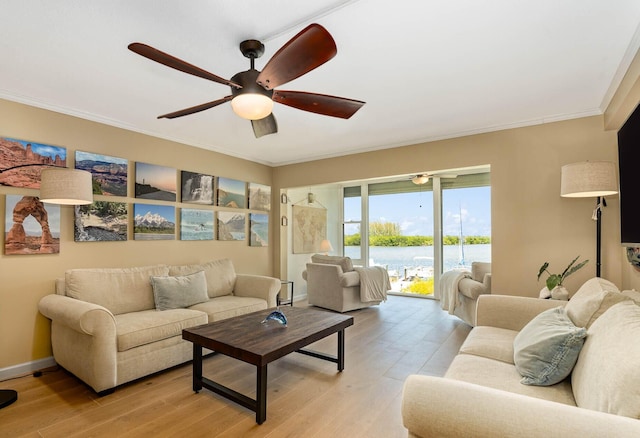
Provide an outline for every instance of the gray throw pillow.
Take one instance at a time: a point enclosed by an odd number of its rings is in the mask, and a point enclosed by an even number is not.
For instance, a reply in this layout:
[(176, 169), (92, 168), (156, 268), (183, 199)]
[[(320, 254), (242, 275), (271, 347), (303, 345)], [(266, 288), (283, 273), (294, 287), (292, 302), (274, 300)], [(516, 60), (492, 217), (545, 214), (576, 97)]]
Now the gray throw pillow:
[(157, 310), (164, 310), (189, 307), (196, 304), (208, 301), (207, 285), (204, 271), (200, 271), (189, 275), (179, 276), (152, 276), (151, 281)]
[(570, 374), (576, 362), (585, 340), (587, 333), (586, 328), (576, 327), (567, 315), (563, 307), (557, 307), (543, 312), (530, 321), (516, 336), (514, 340), (514, 361), (517, 371), (524, 377), (520, 382), (526, 385), (549, 386), (560, 382)]

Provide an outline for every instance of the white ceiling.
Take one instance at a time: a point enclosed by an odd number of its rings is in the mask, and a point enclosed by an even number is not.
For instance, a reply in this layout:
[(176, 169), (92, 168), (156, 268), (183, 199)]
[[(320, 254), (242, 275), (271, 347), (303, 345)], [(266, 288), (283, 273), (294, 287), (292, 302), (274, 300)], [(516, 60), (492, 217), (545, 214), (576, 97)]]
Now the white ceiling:
[[(164, 0), (0, 0), (0, 97), (275, 166), (285, 164), (602, 113), (640, 44), (640, 0), (421, 0), (350, 0), (192, 1)], [(159, 65), (126, 49), (129, 42), (143, 42), (227, 79), (250, 66), (237, 47), (245, 39), (260, 39), (266, 46), (265, 54), (255, 62), (258, 70), (288, 40), (309, 23), (320, 23), (333, 35), (339, 49), (336, 58), (279, 89), (316, 92), (367, 101), (366, 105), (349, 120), (327, 117), (276, 104), (274, 110), (280, 132), (255, 140), (250, 123), (234, 115), (228, 103), (197, 114), (171, 120), (157, 120), (156, 116), (230, 95), (228, 87)], [(12, 136), (11, 127), (0, 123), (0, 135)]]

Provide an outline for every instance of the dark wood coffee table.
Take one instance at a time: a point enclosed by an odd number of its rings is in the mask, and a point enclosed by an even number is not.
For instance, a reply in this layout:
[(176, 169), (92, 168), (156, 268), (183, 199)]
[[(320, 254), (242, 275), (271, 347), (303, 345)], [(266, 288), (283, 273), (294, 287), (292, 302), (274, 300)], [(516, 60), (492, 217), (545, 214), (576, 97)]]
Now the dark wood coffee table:
[[(284, 326), (276, 321), (261, 322), (275, 309), (269, 309), (183, 330), (182, 338), (193, 343), (193, 389), (197, 394), (203, 387), (256, 412), (256, 423), (261, 424), (266, 420), (267, 386), (267, 364), (292, 352), (297, 352), (336, 363), (338, 371), (344, 370), (344, 330), (353, 324), (353, 317), (335, 313), (304, 308), (287, 307), (282, 309), (288, 320), (288, 326)], [(256, 400), (202, 376), (202, 351), (203, 347), (257, 366)], [(337, 356), (331, 355), (301, 348), (335, 333), (338, 337)]]

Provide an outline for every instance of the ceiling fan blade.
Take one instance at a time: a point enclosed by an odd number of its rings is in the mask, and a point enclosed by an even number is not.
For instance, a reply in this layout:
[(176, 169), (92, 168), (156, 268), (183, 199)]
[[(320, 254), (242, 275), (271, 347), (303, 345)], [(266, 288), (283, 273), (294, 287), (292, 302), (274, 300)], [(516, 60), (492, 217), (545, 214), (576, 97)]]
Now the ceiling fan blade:
[(351, 99), (321, 94), (295, 91), (291, 91), (275, 90), (272, 99), (276, 102), (302, 110), (324, 115), (348, 119), (363, 106), (366, 102)]
[(251, 120), (252, 125), (255, 137), (259, 138), (266, 135), (277, 133), (277, 122), (272, 112), (266, 117), (262, 119), (255, 120)]
[(166, 118), (171, 119), (188, 115), (203, 111), (214, 107), (231, 100), (234, 97), (230, 95), (217, 100), (206, 103), (174, 112), (162, 115), (157, 117), (158, 119), (162, 118)]
[(238, 84), (234, 83), (186, 62), (145, 44), (136, 42), (129, 44), (128, 48), (132, 51), (151, 60), (183, 72), (209, 80), (225, 85), (237, 88), (243, 88)]
[(333, 58), (337, 52), (336, 44), (329, 32), (323, 27), (314, 23), (305, 28), (290, 40), (277, 52), (273, 55), (257, 78), (257, 82), (266, 89), (273, 89), (307, 73)]

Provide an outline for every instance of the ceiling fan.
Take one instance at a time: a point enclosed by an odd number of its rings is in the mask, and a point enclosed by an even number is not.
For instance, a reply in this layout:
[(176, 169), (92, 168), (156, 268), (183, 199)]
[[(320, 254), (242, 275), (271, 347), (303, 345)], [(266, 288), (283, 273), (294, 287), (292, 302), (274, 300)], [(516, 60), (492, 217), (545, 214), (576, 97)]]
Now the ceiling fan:
[(326, 29), (320, 25), (314, 23), (305, 28), (285, 44), (267, 63), (262, 71), (255, 70), (254, 61), (264, 53), (264, 45), (258, 40), (246, 40), (239, 45), (243, 55), (250, 59), (250, 70), (236, 73), (229, 81), (145, 44), (136, 42), (127, 46), (130, 50), (151, 60), (183, 72), (231, 87), (231, 94), (219, 99), (192, 107), (159, 116), (157, 117), (171, 119), (192, 114), (209, 109), (229, 101), (236, 114), (251, 121), (256, 138), (277, 132), (277, 123), (272, 112), (273, 101), (299, 109), (323, 115), (348, 119), (363, 106), (366, 102), (340, 97), (307, 92), (278, 90), (273, 89), (313, 70), (333, 58), (337, 52), (335, 41)]

